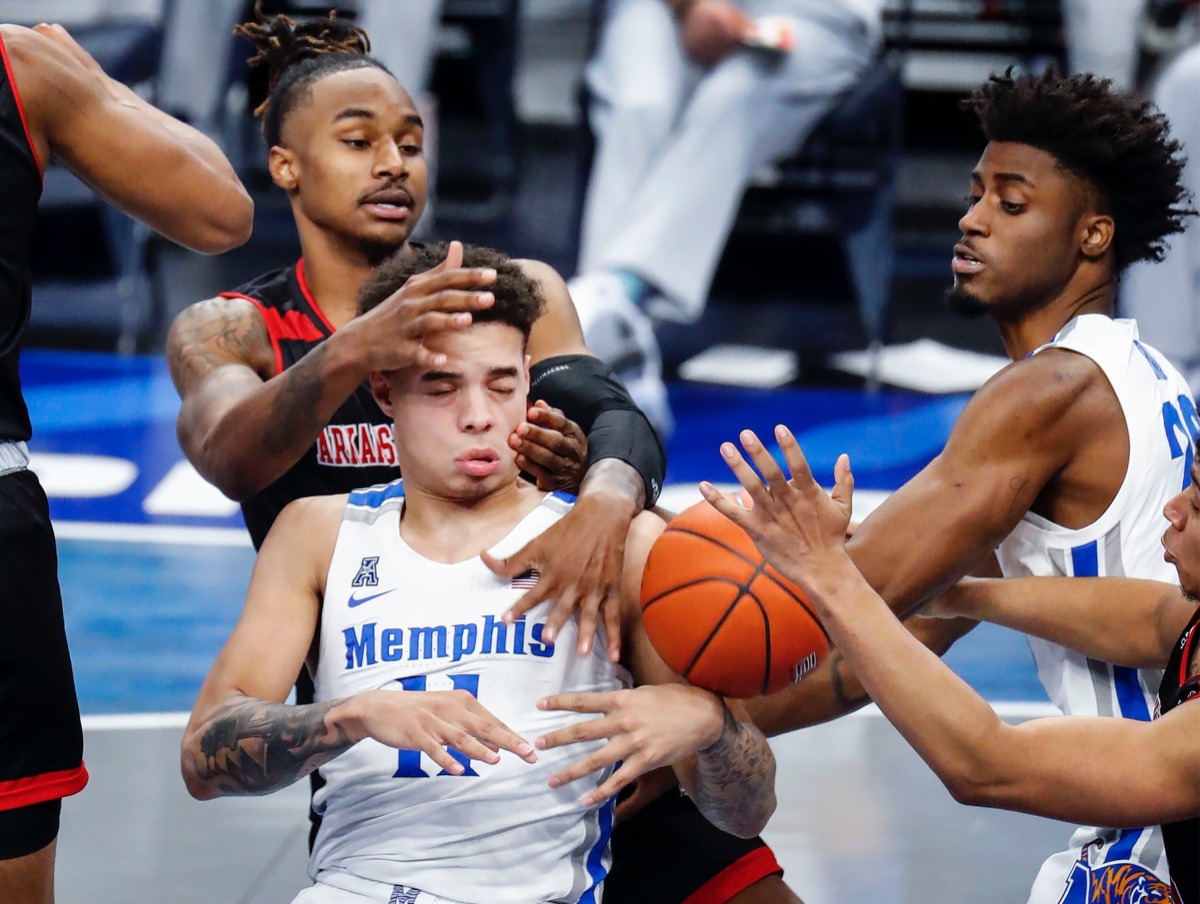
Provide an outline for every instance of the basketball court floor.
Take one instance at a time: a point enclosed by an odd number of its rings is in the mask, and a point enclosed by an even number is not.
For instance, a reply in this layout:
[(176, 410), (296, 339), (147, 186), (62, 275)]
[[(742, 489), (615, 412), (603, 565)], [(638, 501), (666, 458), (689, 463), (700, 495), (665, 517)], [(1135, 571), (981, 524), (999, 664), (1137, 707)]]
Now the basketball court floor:
[[(237, 617), (253, 557), (235, 506), (199, 479), (182, 458), (173, 433), (177, 399), (161, 358), (124, 358), (92, 353), (27, 352), (22, 361), (27, 398), (35, 421), (34, 465), (47, 489), (59, 538), (60, 574), (84, 724), (90, 786), (65, 804), (58, 873), (60, 902), (287, 902), (307, 881), (304, 873), (307, 791), (303, 783), (273, 796), (199, 803), (188, 798), (178, 772), (178, 740), (199, 684)], [(1065, 844), (1071, 829), (1049, 820), (959, 807), (877, 712), (870, 711), (777, 740), (779, 809), (766, 834), (786, 869), (788, 881), (808, 904), (1022, 901), (1042, 859)], [(678, 426), (670, 445), (671, 464), (664, 504), (679, 509), (695, 498), (698, 479), (727, 479), (717, 445), (747, 426), (766, 434), (780, 420), (795, 430), (819, 478), (829, 481), (837, 453), (850, 452), (857, 479), (859, 517), (922, 467), (942, 445), (966, 397), (887, 390), (872, 395), (855, 388), (757, 391), (679, 383), (671, 388)], [(953, 650), (947, 660), (1009, 718), (1017, 720), (1050, 713), (1023, 637), (984, 626)]]

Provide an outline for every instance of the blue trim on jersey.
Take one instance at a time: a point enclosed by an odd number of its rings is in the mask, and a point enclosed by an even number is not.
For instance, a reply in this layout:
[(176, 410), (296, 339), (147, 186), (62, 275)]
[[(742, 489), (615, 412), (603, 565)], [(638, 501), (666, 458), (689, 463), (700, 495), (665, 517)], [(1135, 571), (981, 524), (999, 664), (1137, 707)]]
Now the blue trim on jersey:
[(1149, 710), (1138, 678), (1137, 670), (1129, 667), (1114, 666), (1113, 670), (1116, 694), (1121, 717), (1147, 722), (1151, 721)]
[(1134, 340), (1133, 344), (1141, 353), (1149, 363), (1156, 375), (1158, 380), (1166, 381), (1167, 377), (1160, 365), (1158, 364), (1139, 340)]
[(399, 479), (380, 488), (370, 488), (351, 491), (349, 495), (349, 504), (373, 508), (378, 508), (389, 499), (400, 498), (404, 497), (403, 479)]
[(577, 495), (569, 493), (565, 491), (553, 491), (549, 494), (553, 497), (565, 502), (574, 505), (577, 501)]
[(1124, 829), (1105, 855), (1103, 863), (1116, 863), (1132, 859), (1133, 850), (1145, 830), (1141, 829)]
[(592, 883), (579, 900), (578, 904), (597, 904), (596, 889), (606, 878), (607, 872), (603, 865), (603, 857), (608, 845), (613, 825), (615, 806), (615, 796), (600, 808), (598, 814), (600, 833), (598, 840), (588, 855), (586, 866), (591, 879)]
[[(1135, 669), (1111, 665), (1119, 710), (1122, 717), (1149, 722), (1148, 710)], [(1098, 558), (1098, 540), (1071, 550), (1072, 568), (1074, 577), (1095, 577), (1099, 575)], [(1129, 829), (1123, 831), (1106, 856), (1105, 862), (1116, 862), (1130, 859), (1134, 848), (1143, 834), (1144, 829)]]
[(1098, 540), (1093, 542), (1071, 549), (1072, 565), (1072, 572), (1075, 577), (1099, 577), (1098, 558)]

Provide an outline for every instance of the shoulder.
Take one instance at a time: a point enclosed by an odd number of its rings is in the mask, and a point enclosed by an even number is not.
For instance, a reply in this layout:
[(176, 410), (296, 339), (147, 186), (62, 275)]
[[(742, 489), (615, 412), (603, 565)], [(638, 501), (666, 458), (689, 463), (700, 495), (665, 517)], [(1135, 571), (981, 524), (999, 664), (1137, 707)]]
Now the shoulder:
[(92, 100), (104, 100), (108, 96), (99, 80), (59, 42), (34, 29), (13, 25), (0, 25), (0, 34), (15, 76), (25, 113), (39, 128), (60, 118), (69, 119), (85, 104)]
[(198, 346), (206, 349), (214, 356), (213, 367), (230, 363), (242, 364), (252, 369), (266, 380), (275, 375), (276, 365), (274, 351), (268, 329), (259, 308), (251, 299), (238, 296), (217, 296), (193, 304), (179, 313), (172, 323), (167, 335), (167, 356), (169, 364), (176, 370)]
[(290, 563), (290, 567), (315, 567), (317, 575), (325, 575), (331, 560), (349, 495), (339, 495), (307, 497), (294, 500), (284, 507), (270, 529), (260, 552), (260, 558), (271, 556), (282, 556)]
[(545, 308), (540, 318), (535, 322), (530, 338), (530, 354), (534, 362), (550, 357), (569, 354), (589, 354), (583, 339), (583, 331), (566, 283), (556, 270), (544, 262), (528, 259), (514, 260), (524, 273), (540, 285), (545, 303)]
[(1088, 423), (1106, 407), (1119, 416), (1119, 404), (1100, 367), (1086, 355), (1053, 347), (1006, 367), (993, 377), (970, 399), (951, 436), (960, 440), (967, 431), (988, 442), (1000, 437), (1010, 437), (1015, 442), (1027, 443), (1037, 437), (1076, 431), (1081, 423)]

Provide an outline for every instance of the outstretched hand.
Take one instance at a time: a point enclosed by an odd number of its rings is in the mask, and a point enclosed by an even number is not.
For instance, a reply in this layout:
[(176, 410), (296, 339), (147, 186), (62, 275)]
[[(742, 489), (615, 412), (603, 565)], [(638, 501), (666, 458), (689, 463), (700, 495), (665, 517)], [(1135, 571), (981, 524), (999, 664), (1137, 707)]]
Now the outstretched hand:
[(515, 577), (535, 568), (538, 573), (537, 583), (503, 617), (510, 623), (547, 599), (554, 601), (541, 638), (552, 643), (575, 609), (579, 609), (578, 651), (581, 656), (589, 653), (601, 619), (604, 626), (610, 661), (617, 662), (620, 657), (620, 603), (625, 547), (630, 521), (628, 509), (582, 495), (566, 515), (520, 550), (505, 559), (497, 559), (485, 552), (482, 558), (491, 570), (502, 577)]
[(850, 562), (844, 548), (851, 517), (853, 481), (848, 455), (840, 455), (835, 467), (835, 486), (830, 496), (816, 483), (798, 442), (787, 428), (779, 424), (774, 433), (791, 474), (790, 480), (753, 431), (742, 431), (740, 441), (759, 473), (755, 471), (731, 442), (722, 445), (721, 454), (750, 497), (754, 507), (746, 509), (732, 496), (718, 492), (710, 482), (700, 483), (700, 493), (716, 509), (748, 533), (768, 563), (809, 591), (825, 576), (839, 573)]

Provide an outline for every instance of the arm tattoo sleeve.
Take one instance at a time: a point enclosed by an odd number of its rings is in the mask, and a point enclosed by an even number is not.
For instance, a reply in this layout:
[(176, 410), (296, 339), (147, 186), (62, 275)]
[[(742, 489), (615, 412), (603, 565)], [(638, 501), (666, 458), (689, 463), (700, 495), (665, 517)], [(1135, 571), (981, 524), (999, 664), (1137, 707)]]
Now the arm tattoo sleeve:
[(305, 705), (290, 705), (270, 702), (236, 693), (230, 697), (197, 732), (199, 740), (191, 745), (193, 766), (197, 778), (217, 788), (222, 795), (253, 795), (269, 793), (287, 786), (354, 745), (344, 727), (327, 717), (330, 711), (345, 701), (337, 700)]
[(724, 725), (720, 737), (713, 745), (698, 752), (696, 760), (696, 778), (692, 797), (698, 808), (713, 824), (723, 829), (743, 836), (754, 834), (769, 815), (774, 805), (775, 760), (765, 738), (758, 729), (737, 719), (726, 705)]

